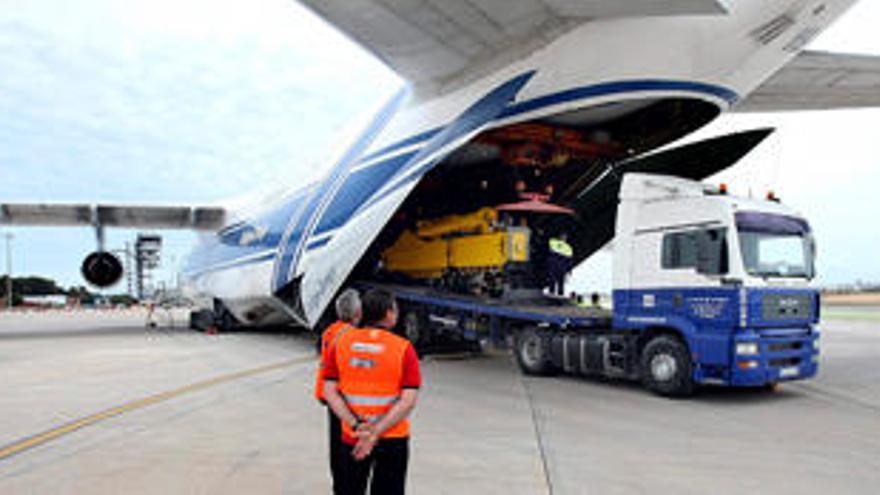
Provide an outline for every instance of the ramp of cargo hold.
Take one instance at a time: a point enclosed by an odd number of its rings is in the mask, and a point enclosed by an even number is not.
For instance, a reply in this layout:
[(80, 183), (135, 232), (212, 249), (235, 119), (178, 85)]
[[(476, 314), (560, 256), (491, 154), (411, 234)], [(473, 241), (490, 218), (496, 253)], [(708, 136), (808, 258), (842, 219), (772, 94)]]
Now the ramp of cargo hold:
[(637, 172), (669, 175), (696, 180), (703, 180), (732, 166), (757, 146), (772, 133), (775, 129), (766, 128), (735, 133), (690, 144), (611, 165), (601, 174), (577, 191), (573, 191), (566, 204), (577, 213), (575, 220), (558, 218), (547, 218), (543, 226), (552, 229), (566, 229), (575, 252), (574, 261), (579, 262), (589, 257), (613, 239), (614, 234), (619, 192), (623, 176), (630, 172)]
[(489, 316), (496, 316), (540, 323), (550, 323), (570, 327), (608, 328), (611, 324), (611, 312), (607, 309), (579, 306), (545, 296), (542, 300), (521, 301), (451, 293), (423, 286), (404, 285), (363, 281), (354, 284), (361, 289), (380, 288), (390, 291), (400, 300), (447, 308), (467, 313)]

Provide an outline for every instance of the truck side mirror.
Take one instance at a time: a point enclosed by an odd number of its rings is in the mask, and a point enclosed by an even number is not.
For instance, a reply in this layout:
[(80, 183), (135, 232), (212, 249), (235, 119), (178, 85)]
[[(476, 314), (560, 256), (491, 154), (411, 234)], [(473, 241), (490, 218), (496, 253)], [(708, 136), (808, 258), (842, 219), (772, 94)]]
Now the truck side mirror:
[(728, 254), (726, 234), (726, 229), (708, 229), (696, 233), (697, 243), (697, 272), (706, 275), (723, 275), (728, 273)]
[(811, 281), (816, 275), (816, 266), (817, 248), (815, 238), (810, 234), (808, 238), (807, 244), (809, 251), (809, 259), (807, 268), (808, 272), (807, 276)]

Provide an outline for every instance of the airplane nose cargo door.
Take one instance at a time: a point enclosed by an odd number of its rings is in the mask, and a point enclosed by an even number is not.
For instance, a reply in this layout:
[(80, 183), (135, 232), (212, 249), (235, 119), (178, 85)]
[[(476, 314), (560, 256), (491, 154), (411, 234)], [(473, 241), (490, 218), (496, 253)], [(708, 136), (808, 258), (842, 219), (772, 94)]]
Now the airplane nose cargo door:
[[(373, 183), (367, 184), (369, 191), (364, 195), (365, 184), (351, 173), (336, 190), (315, 224), (319, 225), (331, 216), (337, 216), (340, 209), (350, 210), (348, 217), (334, 220), (338, 226), (331, 230), (318, 233), (312, 228), (307, 242), (302, 243), (304, 251), (300, 264), (309, 268), (304, 274), (300, 286), (299, 296), (304, 319), (312, 325), (319, 319), (333, 296), (391, 217), (424, 175), (451, 153), (483, 131), (500, 116), (534, 74), (530, 71), (513, 78), (495, 88), (466, 109), (455, 119), (435, 134), (420, 148), (402, 160), (400, 155), (395, 155), (386, 161), (399, 160), (392, 173)], [(366, 167), (381, 167), (388, 164), (380, 158)], [(364, 198), (356, 205), (349, 204), (352, 197)]]

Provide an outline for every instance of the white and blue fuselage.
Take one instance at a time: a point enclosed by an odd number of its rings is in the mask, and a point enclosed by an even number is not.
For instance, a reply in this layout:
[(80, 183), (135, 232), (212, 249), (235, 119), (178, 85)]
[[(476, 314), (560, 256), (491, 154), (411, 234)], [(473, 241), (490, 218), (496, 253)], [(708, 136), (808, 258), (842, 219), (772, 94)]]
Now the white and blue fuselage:
[[(705, 16), (603, 19), (585, 23), (535, 51), (524, 49), (520, 57), (503, 67), (486, 67), (483, 76), (466, 75), (429, 94), (403, 89), (382, 109), (358, 140), (343, 154), (323, 181), (306, 187), (292, 186), (289, 195), (270, 199), (255, 209), (258, 213), (240, 216), (215, 234), (205, 234), (182, 272), (185, 290), (196, 298), (220, 300), (243, 323), (266, 324), (292, 321), (313, 326), (372, 243), (423, 176), (481, 132), (513, 124), (564, 117), (568, 123), (595, 123), (624, 119), (627, 114), (652, 103), (668, 99), (694, 102), (713, 110), (708, 117), (694, 117), (683, 133), (694, 131), (742, 99), (794, 57), (801, 48), (852, 4), (853, 0), (778, 1), (740, 0), (730, 3), (728, 16)], [(760, 30), (782, 14), (794, 20), (783, 35), (773, 38)], [(670, 123), (659, 119), (637, 128), (646, 136), (667, 132)], [(655, 147), (681, 135), (681, 131), (668, 139), (656, 138), (649, 147)]]

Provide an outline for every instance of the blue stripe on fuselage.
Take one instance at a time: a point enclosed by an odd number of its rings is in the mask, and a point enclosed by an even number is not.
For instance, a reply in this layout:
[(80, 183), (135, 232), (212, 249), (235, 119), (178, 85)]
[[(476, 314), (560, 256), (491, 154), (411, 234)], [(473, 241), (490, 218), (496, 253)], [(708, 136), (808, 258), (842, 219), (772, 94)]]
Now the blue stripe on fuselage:
[(318, 235), (341, 226), (349, 220), (354, 213), (365, 202), (409, 161), (416, 153), (412, 152), (401, 154), (350, 173), (336, 193), (323, 214), (313, 234)]
[(343, 156), (334, 168), (328, 178), (323, 181), (311, 197), (305, 209), (292, 223), (280, 245), (273, 280), (273, 292), (277, 292), (288, 282), (302, 252), (304, 241), (310, 234), (320, 214), (319, 210), (332, 198), (330, 194), (340, 179), (344, 177), (350, 169), (378, 135), (409, 94), (408, 88), (402, 88), (380, 112), (357, 141)]
[(365, 163), (377, 157), (386, 155), (393, 152), (408, 146), (417, 144), (430, 139), (443, 130), (443, 127), (438, 127), (409, 137), (367, 155), (360, 159), (358, 163)]
[(329, 243), (333, 236), (328, 235), (328, 236), (312, 241), (307, 245), (306, 249), (311, 250), (319, 248)]
[(276, 249), (291, 218), (301, 206), (311, 187), (306, 187), (291, 194), (274, 208), (258, 215), (251, 219), (239, 221), (224, 228), (212, 235), (205, 235), (203, 241), (198, 244), (188, 259), (183, 271), (188, 274), (195, 273), (270, 249)]
[(502, 118), (510, 117), (551, 106), (569, 102), (613, 95), (638, 92), (677, 91), (706, 94), (723, 100), (732, 105), (740, 99), (737, 93), (727, 88), (710, 84), (686, 81), (646, 79), (610, 82), (575, 88), (550, 94), (512, 105), (503, 113)]
[(410, 183), (417, 180), (430, 170), (442, 157), (437, 153), (447, 146), (476, 131), (503, 115), (505, 110), (521, 89), (534, 75), (535, 71), (529, 71), (514, 78), (499, 86), (469, 107), (458, 117), (444, 128), (442, 132), (435, 134), (402, 168), (398, 181), (380, 195), (373, 198), (361, 209), (365, 209)]

